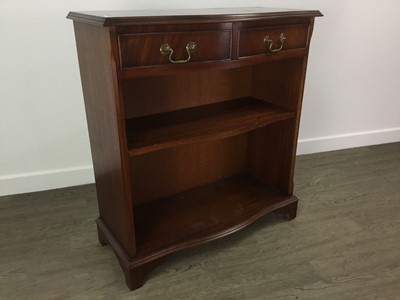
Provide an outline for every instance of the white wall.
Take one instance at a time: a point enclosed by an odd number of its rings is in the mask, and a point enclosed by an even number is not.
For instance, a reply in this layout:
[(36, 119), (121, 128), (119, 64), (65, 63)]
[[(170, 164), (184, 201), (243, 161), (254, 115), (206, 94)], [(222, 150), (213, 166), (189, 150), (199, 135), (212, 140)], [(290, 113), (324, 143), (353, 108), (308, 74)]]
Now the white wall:
[(400, 104), (398, 90), (400, 83), (400, 23), (400, 2), (396, 0), (348, 0), (330, 1), (326, 0), (214, 1), (209, 0), (197, 1), (190, 0), (116, 1), (79, 1), (75, 0), (63, 1), (45, 0), (37, 1), (1, 0), (0, 5), (0, 195), (41, 190), (93, 182), (90, 152), (72, 23), (64, 17), (71, 10), (127, 9), (260, 6), (313, 9), (320, 9), (326, 16), (317, 19), (311, 48), (300, 135), (299, 153), (307, 153), (396, 141), (400, 141)]

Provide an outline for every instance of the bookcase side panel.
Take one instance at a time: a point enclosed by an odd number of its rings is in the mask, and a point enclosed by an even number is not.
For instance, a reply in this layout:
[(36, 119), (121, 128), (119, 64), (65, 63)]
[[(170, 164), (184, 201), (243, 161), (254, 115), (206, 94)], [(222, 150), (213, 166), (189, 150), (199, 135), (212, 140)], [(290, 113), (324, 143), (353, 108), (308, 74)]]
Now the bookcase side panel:
[[(285, 108), (297, 113), (294, 121), (282, 123), (278, 127), (279, 135), (273, 132), (269, 129), (260, 130), (249, 136), (249, 145), (250, 169), (260, 178), (279, 187), (283, 191), (289, 194), (293, 194), (293, 180), (297, 143), (303, 97), (308, 55), (304, 57), (275, 62), (267, 65), (263, 64), (254, 67), (252, 74), (252, 92), (255, 97)], [(307, 47), (309, 46), (313, 28), (314, 20), (312, 17), (308, 26), (307, 43)], [(273, 139), (276, 147), (270, 146)], [(262, 145), (265, 144), (264, 151)], [(275, 169), (270, 167), (275, 165)]]
[(126, 155), (127, 155), (124, 128), (124, 119), (119, 97), (116, 65), (111, 39), (112, 29), (109, 28), (74, 22), (75, 33), (85, 105), (95, 177), (100, 217), (109, 228), (126, 251), (132, 257), (136, 255), (133, 214), (130, 191), (128, 182), (129, 172)]

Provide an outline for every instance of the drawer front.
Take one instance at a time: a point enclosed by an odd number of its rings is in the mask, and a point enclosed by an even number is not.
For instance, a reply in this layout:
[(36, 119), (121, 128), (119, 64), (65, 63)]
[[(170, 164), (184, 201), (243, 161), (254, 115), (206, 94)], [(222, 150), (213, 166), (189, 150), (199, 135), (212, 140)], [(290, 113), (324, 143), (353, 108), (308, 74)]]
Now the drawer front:
[(239, 46), (238, 53), (239, 57), (244, 57), (269, 53), (280, 52), (297, 49), (303, 49), (307, 47), (308, 31), (308, 25), (304, 24), (298, 25), (280, 26), (268, 27), (248, 28), (240, 30), (239, 39)]
[[(176, 64), (222, 60), (227, 60), (231, 58), (231, 36), (232, 34), (230, 30), (224, 31), (185, 32), (123, 34), (119, 35), (119, 41), (121, 64), (122, 68), (171, 64)], [(159, 50), (163, 44), (163, 53)]]

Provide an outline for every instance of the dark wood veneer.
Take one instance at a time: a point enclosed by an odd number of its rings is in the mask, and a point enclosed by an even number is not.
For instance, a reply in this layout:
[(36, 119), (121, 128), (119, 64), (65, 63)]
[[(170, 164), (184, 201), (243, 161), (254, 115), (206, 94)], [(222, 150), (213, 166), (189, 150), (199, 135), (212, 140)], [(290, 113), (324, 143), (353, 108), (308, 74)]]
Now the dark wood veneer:
[(133, 219), (130, 213), (132, 209), (130, 186), (125, 183), (129, 173), (127, 166), (124, 162), (124, 154), (127, 148), (125, 137), (122, 133), (124, 117), (119, 102), (119, 93), (115, 81), (116, 75), (115, 58), (110, 56), (111, 48), (110, 37), (111, 33), (105, 28), (97, 28), (83, 23), (74, 23), (81, 76), (91, 147), (100, 214), (105, 222), (114, 233), (129, 254), (133, 256), (136, 254), (136, 249)]
[(192, 23), (236, 22), (239, 21), (249, 21), (262, 19), (291, 18), (305, 17), (312, 18), (322, 16), (321, 12), (314, 10), (300, 10), (259, 7), (243, 7), (239, 8), (216, 8), (194, 9), (156, 10), (143, 10), (103, 11), (79, 12), (69, 12), (68, 18), (78, 21), (96, 25), (113, 26), (117, 25), (121, 26), (132, 25), (175, 23), (181, 24)]
[(287, 119), (294, 117), (295, 113), (253, 98), (242, 99), (234, 100), (192, 108), (127, 120), (128, 144), (129, 154), (132, 156), (190, 143), (224, 138), (236, 135), (259, 128), (271, 123)]
[(289, 50), (306, 48), (308, 32), (308, 24), (302, 25), (278, 26), (259, 27), (246, 29), (241, 29), (239, 33), (239, 57), (246, 57), (256, 55), (266, 55), (266, 49), (264, 41), (265, 36), (269, 36), (273, 41), (274, 48), (278, 48), (280, 44), (279, 39), (280, 34), (284, 33), (287, 39), (285, 43), (284, 48), (281, 53)]
[[(322, 15), (317, 11), (282, 10), (260, 8), (248, 8), (120, 12), (71, 12), (68, 17), (73, 19), (90, 137), (100, 215), (97, 221), (99, 243), (112, 247), (124, 272), (127, 284), (132, 289), (140, 287), (149, 272), (159, 264), (168, 254), (222, 237), (244, 227), (270, 212), (284, 214), (289, 220), (296, 217), (298, 199), (293, 194), (293, 173), (309, 45), (315, 17)], [(168, 43), (174, 50), (173, 59), (180, 60), (187, 59), (186, 44), (192, 41), (198, 46), (188, 63), (173, 64), (160, 51), (161, 44)], [(272, 54), (264, 42), (264, 36), (269, 35), (277, 45), (281, 32), (288, 38), (281, 51)]]
[[(167, 32), (143, 34), (124, 34), (119, 36), (121, 63), (121, 68), (126, 68), (140, 66), (148, 66), (170, 64), (168, 56), (160, 55), (160, 45), (168, 42), (174, 51), (172, 58), (176, 60), (186, 59), (188, 55), (186, 51), (186, 46), (188, 42), (196, 41), (196, 51), (192, 55), (191, 61), (209, 61), (226, 60), (231, 58), (231, 31), (197, 31), (195, 32)], [(132, 49), (140, 49), (140, 51), (135, 51)]]
[[(248, 139), (248, 134), (242, 134), (233, 137), (199, 142), (166, 149), (132, 157), (131, 162), (132, 171), (131, 176), (134, 205), (139, 205), (163, 198), (225, 178), (233, 176), (240, 173), (246, 172), (248, 165), (248, 153), (247, 149)], [(158, 188), (153, 188), (156, 181)]]
[(138, 254), (136, 258), (138, 261), (154, 259), (173, 252), (177, 249), (185, 248), (232, 233), (246, 226), (267, 213), (286, 206), (298, 201), (295, 196), (284, 195), (277, 189), (253, 178), (246, 173), (224, 179), (163, 199), (158, 200), (135, 208), (135, 224), (138, 231), (137, 240)]

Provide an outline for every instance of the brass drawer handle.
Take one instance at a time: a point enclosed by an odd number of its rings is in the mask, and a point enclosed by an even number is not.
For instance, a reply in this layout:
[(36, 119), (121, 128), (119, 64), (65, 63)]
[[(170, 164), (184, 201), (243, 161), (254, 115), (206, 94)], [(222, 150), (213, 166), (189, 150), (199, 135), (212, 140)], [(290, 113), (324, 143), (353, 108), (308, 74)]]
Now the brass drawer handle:
[(273, 43), (272, 39), (268, 36), (265, 36), (264, 41), (265, 44), (269, 46), (269, 49), (271, 53), (278, 52), (282, 50), (284, 46), (286, 39), (285, 35), (282, 32), (279, 39), (280, 41), (280, 47), (276, 49), (273, 49)]
[(160, 47), (160, 51), (162, 55), (168, 55), (169, 53), (169, 61), (174, 64), (178, 64), (185, 63), (189, 62), (191, 59), (191, 55), (196, 49), (196, 43), (194, 42), (188, 42), (186, 46), (186, 50), (188, 54), (188, 58), (184, 60), (173, 60), (172, 57), (174, 51), (173, 50), (170, 46), (170, 45), (166, 43), (161, 45)]

